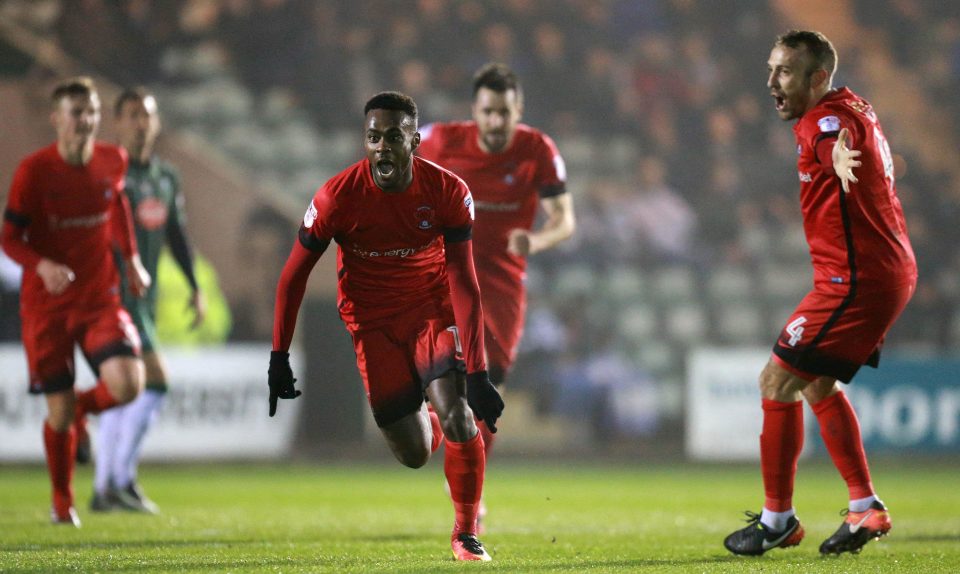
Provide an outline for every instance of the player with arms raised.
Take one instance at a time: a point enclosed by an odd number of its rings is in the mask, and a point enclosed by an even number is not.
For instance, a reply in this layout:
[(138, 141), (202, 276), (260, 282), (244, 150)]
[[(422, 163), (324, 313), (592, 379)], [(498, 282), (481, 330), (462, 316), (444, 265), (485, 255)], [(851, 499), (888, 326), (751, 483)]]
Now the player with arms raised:
[(795, 122), (802, 216), (814, 269), (814, 287), (793, 312), (774, 347), (772, 357), (759, 377), (764, 417), (760, 442), (762, 472), (766, 498), (761, 515), (748, 513), (750, 525), (727, 536), (724, 546), (734, 554), (759, 555), (770, 549), (798, 545), (805, 534), (792, 505), (794, 478), (804, 435), (801, 397), (806, 399), (816, 415), (825, 446), (848, 487), (849, 503), (844, 523), (820, 547), (821, 554), (857, 553), (868, 541), (886, 534), (891, 528), (890, 515), (873, 488), (856, 414), (837, 381), (849, 383), (862, 365), (877, 366), (884, 336), (906, 305), (916, 286), (917, 267), (896, 193), (891, 152), (872, 106), (847, 88), (831, 88), (837, 57), (834, 47), (820, 32), (792, 31), (777, 38), (768, 62), (768, 84), (780, 119)]
[[(365, 106), (364, 135), (366, 158), (341, 172), (318, 190), (310, 204), (277, 287), (274, 334), (269, 373), (271, 417), (275, 412), (278, 398), (293, 399), (301, 393), (294, 389), (288, 351), (309, 273), (333, 239), (338, 245), (338, 305), (341, 317), (353, 339), (357, 361), (375, 421), (396, 458), (410, 468), (422, 467), (445, 438), (445, 471), (456, 513), (450, 545), (457, 560), (491, 560), (477, 536), (477, 510), (482, 491), (485, 461), (482, 438), (473, 419), (475, 415), (493, 429), (504, 405), (488, 377), (484, 360), (483, 318), (472, 254), (473, 200), (465, 183), (454, 174), (412, 154), (420, 142), (415, 101), (399, 92), (383, 92), (370, 99)], [(435, 412), (428, 412), (423, 402), (426, 394)]]
[[(120, 148), (94, 140), (101, 120), (99, 95), (92, 80), (82, 77), (64, 81), (53, 90), (51, 120), (57, 132), (57, 142), (23, 159), (15, 173), (3, 221), (2, 246), (7, 255), (24, 267), (21, 301), (22, 337), (29, 368), (29, 393), (46, 395), (48, 412), (43, 431), (47, 463), (53, 489), (52, 522), (80, 526), (74, 506), (72, 477), (79, 434), (86, 435), (83, 420), (88, 413), (96, 413), (134, 399), (144, 386), (144, 376), (139, 337), (128, 313), (121, 307), (118, 272), (113, 258), (114, 245), (121, 249), (133, 291), (143, 295), (151, 280), (139, 260), (129, 205), (122, 190), (128, 155)], [(99, 380), (91, 390), (75, 392), (74, 345), (79, 345)]]
[[(523, 94), (519, 81), (511, 69), (502, 64), (491, 63), (479, 68), (473, 79), (473, 121), (431, 124), (425, 127), (418, 154), (452, 171), (464, 179), (469, 186), (476, 202), (476, 220), (474, 224), (474, 255), (485, 317), (485, 340), (490, 376), (495, 385), (501, 386), (514, 361), (523, 330), (526, 307), (525, 270), (528, 256), (553, 247), (571, 236), (575, 230), (573, 201), (565, 186), (566, 172), (564, 162), (553, 141), (545, 134), (520, 122), (523, 110)], [(495, 436), (479, 422), (488, 458)], [(538, 204), (546, 215), (545, 223), (538, 230), (533, 230)], [(481, 501), (481, 518), (486, 511)]]

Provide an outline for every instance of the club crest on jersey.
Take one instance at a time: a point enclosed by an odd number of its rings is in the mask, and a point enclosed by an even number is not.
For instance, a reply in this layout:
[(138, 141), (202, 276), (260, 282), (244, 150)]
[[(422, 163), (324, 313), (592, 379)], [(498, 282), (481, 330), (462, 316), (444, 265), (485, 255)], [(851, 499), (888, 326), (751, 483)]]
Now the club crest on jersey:
[(154, 197), (147, 197), (140, 202), (136, 209), (136, 218), (141, 227), (149, 231), (154, 231), (159, 229), (166, 224), (168, 216), (168, 210), (166, 205), (161, 201)]
[(418, 228), (425, 230), (432, 228), (434, 224), (435, 215), (432, 206), (422, 206), (417, 208), (415, 216), (416, 218)]
[(468, 209), (471, 221), (475, 220), (475, 207), (472, 195), (468, 193), (468, 194), (464, 200), (464, 206)]
[(303, 224), (305, 228), (310, 228), (315, 221), (318, 214), (317, 210), (314, 205), (312, 201), (311, 201), (304, 215)]
[(827, 116), (818, 120), (817, 123), (821, 132), (829, 133), (832, 132), (836, 132), (840, 130), (840, 119), (836, 116)]
[(512, 174), (507, 174), (504, 178), (504, 183), (508, 185), (513, 185), (515, 182), (515, 178), (513, 174), (511, 173)]

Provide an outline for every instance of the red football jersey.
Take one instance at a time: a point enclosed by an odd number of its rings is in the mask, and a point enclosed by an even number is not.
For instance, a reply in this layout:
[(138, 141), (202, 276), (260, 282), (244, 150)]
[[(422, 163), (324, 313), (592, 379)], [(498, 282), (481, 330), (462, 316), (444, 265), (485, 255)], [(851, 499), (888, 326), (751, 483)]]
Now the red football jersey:
[[(891, 289), (915, 280), (917, 272), (915, 257), (908, 237), (902, 208), (896, 193), (893, 162), (889, 146), (872, 106), (847, 88), (841, 88), (827, 94), (816, 106), (801, 117), (794, 127), (798, 150), (798, 169), (801, 189), (800, 196), (805, 232), (814, 268), (814, 281), (820, 288), (855, 284), (866, 289)], [(834, 174), (829, 154), (841, 128), (847, 128), (850, 133), (848, 147), (861, 151), (861, 167), (852, 169), (860, 183), (850, 183), (850, 193), (844, 193), (839, 178)]]
[(309, 236), (305, 239), (323, 241), (335, 240), (338, 245), (338, 306), (345, 322), (368, 324), (412, 308), (431, 298), (450, 298), (450, 290), (446, 272), (443, 233), (450, 230), (469, 230), (473, 220), (473, 200), (465, 183), (454, 174), (426, 160), (413, 157), (413, 182), (400, 193), (383, 192), (373, 181), (369, 161), (364, 159), (335, 176), (317, 191), (304, 217), (303, 228)]
[[(63, 160), (54, 144), (35, 152), (20, 163), (13, 179), (4, 221), (3, 246), (8, 255), (24, 267), (20, 304), (25, 312), (40, 311), (62, 306), (86, 305), (112, 301), (119, 303), (118, 274), (112, 250), (116, 243), (127, 257), (136, 250), (129, 205), (123, 193), (124, 178), (127, 166), (127, 153), (117, 146), (96, 142), (91, 160), (84, 166), (73, 166)], [(41, 257), (66, 265), (75, 273), (76, 279), (62, 294), (54, 296), (47, 292), (35, 268)]]
[(508, 233), (515, 228), (532, 229), (540, 198), (557, 195), (565, 191), (566, 171), (565, 164), (554, 143), (547, 135), (524, 124), (520, 124), (508, 149), (496, 154), (485, 153), (478, 144), (479, 133), (475, 121), (433, 124), (423, 127), (418, 154), (454, 172), (465, 180), (474, 196), (476, 204), (476, 220), (473, 237), (475, 259), (482, 292), (486, 283), (492, 280), (508, 280), (520, 286), (526, 266), (526, 259), (507, 253)]

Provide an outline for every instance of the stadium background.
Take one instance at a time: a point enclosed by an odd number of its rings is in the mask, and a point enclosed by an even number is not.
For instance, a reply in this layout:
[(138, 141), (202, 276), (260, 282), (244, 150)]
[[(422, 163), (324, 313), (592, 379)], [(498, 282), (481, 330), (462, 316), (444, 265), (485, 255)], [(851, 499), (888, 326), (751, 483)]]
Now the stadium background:
[[(849, 85), (875, 105), (896, 155), (898, 187), (922, 274), (917, 294), (888, 338), (884, 369), (854, 387), (869, 447), (896, 455), (922, 451), (955, 459), (960, 449), (960, 367), (953, 361), (960, 338), (958, 118), (960, 110), (960, 11), (956, 4), (922, 0), (839, 1), (567, 0), (562, 1), (212, 0), (7, 0), (0, 2), (0, 204), (19, 158), (53, 139), (46, 119), (50, 83), (66, 75), (88, 73), (98, 78), (105, 104), (101, 138), (112, 139), (110, 103), (120, 86), (141, 82), (156, 91), (165, 124), (159, 151), (182, 170), (194, 245), (208, 266), (202, 277), (216, 309), (201, 334), (184, 331), (184, 292), (173, 269), (161, 273), (163, 342), (173, 373), (170, 405), (145, 450), (151, 459), (388, 457), (366, 412), (349, 342), (335, 313), (334, 256), (325, 257), (314, 271), (295, 349), (304, 397), (281, 406), (281, 420), (267, 419), (265, 374), (276, 280), (308, 198), (321, 183), (360, 156), (360, 109), (369, 94), (398, 88), (418, 100), (424, 123), (469, 117), (470, 74), (485, 61), (504, 61), (518, 70), (526, 92), (526, 122), (553, 135), (567, 163), (578, 219), (576, 238), (530, 260), (530, 313), (518, 363), (510, 382), (497, 457), (597, 456), (629, 461), (703, 456), (723, 459), (755, 456), (756, 432), (737, 421), (760, 420), (754, 382), (769, 345), (810, 282), (809, 262), (800, 225), (792, 132), (776, 117), (765, 86), (767, 57), (774, 36), (792, 27), (818, 28), (834, 41), (841, 55), (836, 85)], [(16, 271), (5, 265), (2, 280), (0, 420), (0, 460), (42, 460), (38, 434), (41, 402), (25, 395), (23, 352), (17, 344)]]

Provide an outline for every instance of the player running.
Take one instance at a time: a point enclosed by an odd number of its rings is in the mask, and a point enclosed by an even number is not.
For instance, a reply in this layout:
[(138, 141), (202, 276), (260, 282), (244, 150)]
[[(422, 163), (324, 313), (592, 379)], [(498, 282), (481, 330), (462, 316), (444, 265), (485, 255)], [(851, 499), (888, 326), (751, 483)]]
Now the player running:
[[(84, 417), (132, 401), (143, 388), (144, 376), (139, 337), (128, 313), (121, 307), (118, 272), (113, 258), (114, 245), (122, 252), (133, 291), (142, 295), (151, 282), (139, 259), (129, 205), (122, 190), (128, 155), (120, 148), (94, 140), (101, 119), (99, 97), (92, 79), (81, 77), (64, 81), (53, 90), (51, 120), (57, 132), (57, 142), (23, 159), (15, 173), (3, 221), (2, 246), (7, 255), (24, 267), (21, 295), (22, 338), (28, 361), (30, 394), (45, 394), (48, 410), (43, 432), (47, 464), (52, 484), (52, 522), (81, 526), (74, 505), (72, 478), (78, 434), (85, 434)], [(84, 392), (75, 392), (74, 346), (78, 344), (98, 379), (96, 386)]]
[[(511, 69), (502, 64), (491, 63), (483, 66), (473, 75), (473, 121), (425, 125), (418, 154), (456, 173), (468, 184), (475, 199), (474, 256), (484, 312), (485, 341), (490, 378), (500, 389), (514, 361), (523, 330), (526, 308), (525, 270), (528, 256), (553, 247), (574, 234), (575, 220), (572, 198), (565, 188), (566, 174), (565, 164), (552, 139), (545, 134), (520, 122), (523, 110), (523, 94), (519, 81)], [(495, 437), (480, 421), (479, 425), (488, 458)], [(547, 216), (539, 230), (532, 230), (538, 204)], [(481, 501), (481, 519), (487, 510)]]
[(857, 553), (870, 540), (887, 534), (891, 528), (890, 514), (873, 489), (856, 414), (837, 381), (849, 383), (863, 363), (876, 368), (884, 336), (910, 299), (916, 285), (917, 269), (896, 189), (890, 149), (872, 106), (847, 88), (831, 88), (837, 57), (833, 45), (818, 31), (790, 31), (777, 39), (770, 56), (768, 86), (780, 119), (795, 120), (803, 221), (814, 269), (814, 287), (792, 314), (773, 349), (773, 355), (760, 376), (764, 425), (760, 439), (762, 473), (766, 497), (761, 515), (749, 513), (748, 526), (728, 536), (723, 545), (734, 554), (759, 555), (772, 548), (798, 545), (805, 535), (792, 504), (794, 478), (804, 436), (801, 396), (813, 407), (828, 452), (847, 485), (850, 498), (845, 520), (836, 532), (819, 546), (821, 554)]
[[(484, 359), (483, 317), (472, 254), (473, 200), (465, 183), (454, 174), (412, 154), (419, 144), (416, 103), (398, 92), (383, 92), (370, 99), (365, 105), (365, 159), (344, 170), (320, 188), (309, 205), (277, 287), (274, 334), (269, 373), (270, 415), (275, 414), (278, 398), (297, 398), (288, 352), (309, 273), (333, 239), (338, 244), (338, 305), (342, 319), (353, 339), (359, 369), (375, 421), (396, 458), (407, 467), (420, 468), (445, 439), (444, 469), (456, 513), (450, 544), (456, 560), (489, 561), (490, 557), (477, 537), (477, 510), (482, 491), (485, 461), (482, 438), (473, 417), (483, 420), (493, 432), (504, 403), (488, 377)], [(424, 403), (425, 394), (435, 411), (428, 414)]]
[[(188, 303), (194, 314), (194, 328), (203, 322), (205, 314), (205, 301), (194, 274), (192, 250), (186, 234), (184, 200), (180, 191), (179, 176), (173, 167), (153, 154), (155, 141), (160, 131), (160, 117), (155, 97), (143, 87), (124, 90), (116, 101), (114, 109), (120, 144), (131, 155), (125, 182), (125, 192), (131, 204), (140, 256), (147, 271), (155, 278), (162, 248), (167, 245), (192, 289), (192, 295)], [(152, 284), (145, 297), (135, 297), (128, 285), (124, 285), (123, 304), (132, 317), (140, 336), (146, 373), (146, 389), (133, 403), (103, 413), (99, 418), (94, 486), (91, 511), (121, 509), (157, 514), (158, 506), (144, 494), (137, 481), (137, 468), (143, 443), (167, 392), (166, 368), (156, 349), (156, 327), (157, 285)]]

